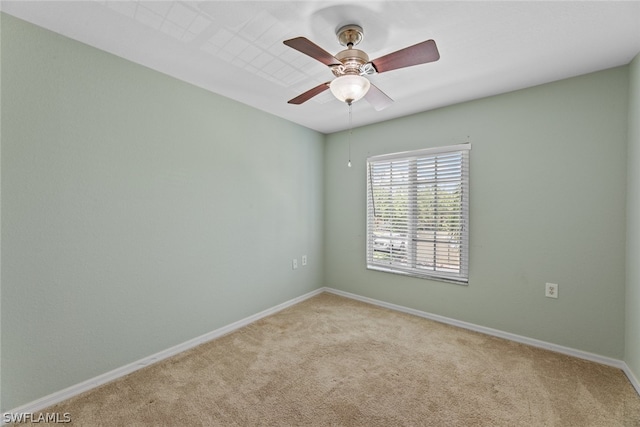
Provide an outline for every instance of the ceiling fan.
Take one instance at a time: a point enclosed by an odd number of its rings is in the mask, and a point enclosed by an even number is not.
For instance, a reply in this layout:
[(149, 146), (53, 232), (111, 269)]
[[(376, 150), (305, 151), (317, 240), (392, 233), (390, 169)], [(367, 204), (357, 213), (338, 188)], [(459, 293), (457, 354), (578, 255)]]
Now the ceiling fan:
[(392, 104), (393, 100), (373, 84), (364, 76), (436, 61), (441, 58), (434, 40), (428, 40), (388, 54), (371, 61), (365, 52), (354, 48), (363, 38), (363, 30), (360, 26), (351, 24), (339, 28), (336, 33), (338, 40), (346, 49), (341, 51), (334, 56), (306, 38), (298, 37), (283, 42), (284, 44), (305, 54), (328, 66), (336, 78), (331, 81), (323, 83), (288, 101), (288, 103), (299, 105), (328, 89), (341, 101), (350, 104), (364, 97), (378, 112)]

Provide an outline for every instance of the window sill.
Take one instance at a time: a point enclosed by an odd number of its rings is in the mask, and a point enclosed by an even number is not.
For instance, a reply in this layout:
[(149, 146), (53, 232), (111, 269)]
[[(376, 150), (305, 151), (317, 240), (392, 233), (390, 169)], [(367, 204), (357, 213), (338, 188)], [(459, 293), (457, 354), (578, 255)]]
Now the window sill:
[(431, 274), (418, 273), (414, 271), (409, 271), (393, 268), (394, 269), (383, 266), (374, 264), (368, 264), (366, 269), (382, 272), (400, 275), (407, 277), (411, 277), (416, 278), (450, 283), (464, 286), (468, 286), (468, 279), (459, 279), (443, 276)]

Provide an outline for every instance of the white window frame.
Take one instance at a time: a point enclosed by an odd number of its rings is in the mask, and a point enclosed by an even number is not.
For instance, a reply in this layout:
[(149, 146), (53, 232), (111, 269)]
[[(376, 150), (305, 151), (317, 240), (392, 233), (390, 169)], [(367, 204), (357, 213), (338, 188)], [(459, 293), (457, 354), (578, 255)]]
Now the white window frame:
[[(367, 158), (367, 269), (468, 285), (469, 246), (469, 154), (471, 143), (375, 156)], [(438, 214), (438, 208), (447, 210), (447, 214)]]

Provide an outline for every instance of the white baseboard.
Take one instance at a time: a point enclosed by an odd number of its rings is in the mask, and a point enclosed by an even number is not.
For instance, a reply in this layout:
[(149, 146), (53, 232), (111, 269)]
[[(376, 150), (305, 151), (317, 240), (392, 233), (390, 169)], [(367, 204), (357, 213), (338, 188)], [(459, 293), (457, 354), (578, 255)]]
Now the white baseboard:
[[(241, 328), (256, 321), (324, 292), (325, 288), (320, 288), (296, 298), (290, 300), (278, 305), (205, 334), (154, 354), (129, 364), (56, 392), (21, 406), (5, 412), (10, 414), (35, 413), (84, 392), (117, 379), (135, 371), (222, 336)], [(1, 418), (0, 425), (4, 425), (4, 417)]]
[(624, 365), (623, 371), (631, 383), (632, 385), (638, 393), (640, 396), (640, 381), (636, 378), (634, 374), (625, 362)]
[[(346, 292), (327, 287), (323, 287), (258, 313), (152, 355), (67, 388), (13, 409), (5, 412), (14, 414), (25, 413), (35, 413), (56, 404), (106, 383), (117, 379), (135, 371), (232, 332), (256, 321), (324, 292), (330, 293), (382, 307), (474, 331), (549, 350), (621, 369), (625, 374), (635, 389), (640, 395), (640, 383), (633, 373), (624, 361), (619, 360), (550, 343), (450, 318)], [(4, 425), (4, 421), (0, 419), (0, 425)]]
[(624, 361), (595, 354), (531, 338), (478, 325), (406, 307), (354, 294), (347, 292), (325, 287), (323, 291), (374, 305), (417, 316), (443, 323), (497, 337), (544, 349), (613, 367), (620, 369), (623, 371), (640, 396), (640, 383), (628, 366)]

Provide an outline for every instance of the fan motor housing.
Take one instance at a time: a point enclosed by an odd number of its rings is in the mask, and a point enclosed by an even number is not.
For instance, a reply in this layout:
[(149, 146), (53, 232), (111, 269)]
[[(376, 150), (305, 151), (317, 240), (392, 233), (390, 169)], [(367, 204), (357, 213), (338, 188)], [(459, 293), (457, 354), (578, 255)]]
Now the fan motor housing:
[(346, 74), (361, 74), (361, 67), (365, 64), (369, 62), (369, 57), (365, 52), (358, 49), (346, 49), (336, 54), (335, 58), (339, 60), (343, 64), (332, 68), (334, 75), (338, 76)]

